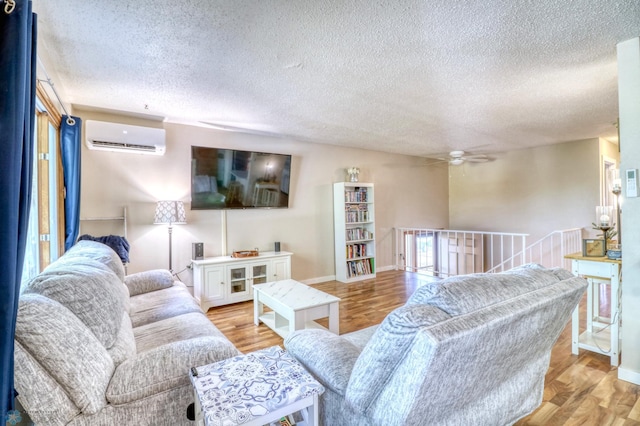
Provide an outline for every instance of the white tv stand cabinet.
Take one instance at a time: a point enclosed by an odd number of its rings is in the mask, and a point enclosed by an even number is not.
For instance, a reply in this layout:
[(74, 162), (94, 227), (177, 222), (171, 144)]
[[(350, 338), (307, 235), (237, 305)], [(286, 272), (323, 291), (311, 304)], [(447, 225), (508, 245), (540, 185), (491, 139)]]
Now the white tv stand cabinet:
[(291, 278), (291, 252), (281, 252), (262, 252), (257, 256), (241, 258), (234, 258), (230, 256), (223, 256), (206, 258), (202, 260), (192, 260), (194, 287), (194, 296), (198, 301), (201, 307), (205, 312), (211, 307), (246, 301), (253, 299), (253, 285), (282, 280)]

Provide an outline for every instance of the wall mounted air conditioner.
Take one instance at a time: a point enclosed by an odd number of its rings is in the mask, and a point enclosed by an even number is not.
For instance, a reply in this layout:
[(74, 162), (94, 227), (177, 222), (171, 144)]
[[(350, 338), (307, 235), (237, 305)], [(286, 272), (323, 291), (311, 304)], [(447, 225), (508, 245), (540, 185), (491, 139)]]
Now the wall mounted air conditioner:
[(166, 148), (164, 129), (153, 128), (90, 120), (87, 120), (85, 124), (86, 140), (87, 147), (91, 150), (98, 150), (127, 152), (156, 155), (164, 155)]

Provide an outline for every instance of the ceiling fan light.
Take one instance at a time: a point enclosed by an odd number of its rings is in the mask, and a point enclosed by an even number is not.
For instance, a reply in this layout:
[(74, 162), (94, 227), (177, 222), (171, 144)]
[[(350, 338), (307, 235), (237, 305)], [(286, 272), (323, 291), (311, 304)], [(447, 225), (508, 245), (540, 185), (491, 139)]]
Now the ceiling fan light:
[(464, 160), (461, 158), (454, 158), (450, 160), (450, 165), (457, 166), (463, 164)]

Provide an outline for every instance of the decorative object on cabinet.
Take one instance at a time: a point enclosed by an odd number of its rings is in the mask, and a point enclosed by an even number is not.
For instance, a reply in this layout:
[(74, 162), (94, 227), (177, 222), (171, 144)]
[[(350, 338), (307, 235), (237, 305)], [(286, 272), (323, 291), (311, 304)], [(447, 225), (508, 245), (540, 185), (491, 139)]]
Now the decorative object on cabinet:
[(374, 205), (374, 185), (370, 183), (363, 183), (339, 182), (334, 184), (334, 212), (336, 280), (345, 283), (372, 278), (376, 277), (375, 266), (375, 243), (374, 234), (375, 228)]
[(618, 234), (615, 229), (615, 225), (613, 221), (613, 206), (596, 206), (596, 221), (592, 224), (594, 229), (598, 229), (602, 231), (602, 237), (605, 241), (605, 252), (607, 246), (611, 241), (612, 238)]
[(357, 167), (351, 167), (347, 169), (347, 172), (349, 179), (350, 182), (358, 182), (358, 176), (360, 172), (359, 168)]
[(231, 256), (223, 256), (206, 258), (202, 260), (192, 260), (194, 289), (194, 295), (201, 307), (205, 312), (211, 307), (252, 300), (253, 296), (253, 285), (282, 280), (291, 278), (291, 252), (260, 252), (257, 256), (241, 258), (235, 258)]
[(169, 244), (169, 271), (173, 274), (172, 263), (172, 226), (178, 224), (186, 224), (186, 216), (183, 201), (158, 201), (155, 213), (154, 224), (168, 224)]
[(254, 257), (259, 255), (259, 251), (257, 250), (246, 250), (242, 251), (235, 251), (232, 253), (232, 257), (235, 258), (241, 258)]
[(606, 244), (604, 239), (583, 239), (583, 250), (582, 255), (585, 257), (604, 257), (606, 254)]
[(621, 245), (617, 244), (610, 244), (607, 250), (607, 256), (608, 258), (613, 260), (617, 260), (621, 259)]

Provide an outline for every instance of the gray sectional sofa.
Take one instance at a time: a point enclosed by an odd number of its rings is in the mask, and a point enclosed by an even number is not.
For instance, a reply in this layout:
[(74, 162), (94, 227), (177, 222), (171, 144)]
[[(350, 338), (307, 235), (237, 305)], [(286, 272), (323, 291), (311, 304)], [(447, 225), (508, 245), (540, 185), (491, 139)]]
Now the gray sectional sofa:
[(206, 364), (234, 356), (240, 353), (207, 318), (183, 284), (174, 280), (169, 271), (157, 270), (125, 276), (123, 265), (115, 252), (105, 245), (90, 241), (80, 241), (27, 285), (21, 295), (15, 335), (15, 385), (21, 405), (37, 425), (168, 425), (194, 424), (186, 418), (187, 406), (194, 401), (189, 376), (190, 367)]
[(549, 270), (537, 265), (527, 265), (505, 273), (458, 276), (424, 286), (415, 291), (406, 304), (390, 313), (381, 325), (339, 336), (324, 330), (302, 330), (291, 334), (285, 341), (285, 348), (296, 358), (324, 385), (326, 390), (320, 400), (320, 419), (325, 426), (338, 425), (485, 425), (489, 426), (510, 425), (534, 410), (540, 405), (552, 347), (586, 289), (587, 282), (562, 269)]

